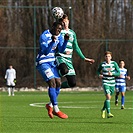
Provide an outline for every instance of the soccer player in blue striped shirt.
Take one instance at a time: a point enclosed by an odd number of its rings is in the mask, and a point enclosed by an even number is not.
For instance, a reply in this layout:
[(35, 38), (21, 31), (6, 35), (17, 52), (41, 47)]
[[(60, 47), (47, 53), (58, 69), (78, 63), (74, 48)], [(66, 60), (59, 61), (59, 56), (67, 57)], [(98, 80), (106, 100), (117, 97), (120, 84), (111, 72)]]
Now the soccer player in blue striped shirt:
[(62, 53), (65, 49), (69, 38), (70, 37), (66, 34), (63, 39), (62, 35), (60, 33), (62, 29), (62, 23), (56, 22), (54, 22), (52, 28), (44, 31), (41, 35), (40, 38), (40, 49), (36, 59), (36, 65), (37, 69), (43, 78), (46, 83), (47, 83), (49, 87), (48, 88), (48, 94), (50, 99), (50, 103), (45, 105), (48, 112), (49, 117), (52, 118), (53, 118), (53, 115), (55, 115), (63, 119), (65, 119), (69, 117), (64, 113), (60, 111), (58, 105), (57, 98), (60, 92), (61, 81), (56, 64), (55, 59), (55, 53), (58, 51)]
[(126, 84), (126, 79), (130, 80), (130, 76), (128, 76), (128, 73), (126, 68), (123, 67), (125, 67), (125, 63), (124, 60), (120, 60), (119, 62), (120, 72), (120, 76), (118, 77), (116, 77), (116, 87), (115, 85), (116, 90), (115, 101), (115, 105), (118, 106), (118, 96), (120, 92), (121, 94), (121, 109), (124, 109), (125, 98)]

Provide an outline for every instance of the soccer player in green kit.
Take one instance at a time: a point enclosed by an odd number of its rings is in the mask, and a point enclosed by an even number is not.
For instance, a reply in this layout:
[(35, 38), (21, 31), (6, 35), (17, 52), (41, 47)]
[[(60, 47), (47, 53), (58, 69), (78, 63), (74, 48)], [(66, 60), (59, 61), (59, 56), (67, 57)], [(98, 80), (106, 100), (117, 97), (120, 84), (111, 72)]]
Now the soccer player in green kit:
[(91, 64), (95, 62), (94, 59), (90, 59), (85, 57), (79, 47), (78, 44), (75, 32), (73, 30), (69, 29), (69, 20), (67, 15), (65, 14), (64, 14), (60, 21), (64, 24), (64, 28), (61, 32), (62, 36), (64, 36), (67, 32), (69, 36), (69, 39), (65, 50), (64, 53), (57, 53), (56, 58), (57, 56), (56, 60), (57, 59), (56, 61), (58, 66), (59, 72), (61, 76), (65, 76), (67, 80), (62, 83), (61, 88), (67, 88), (76, 86), (76, 75), (73, 65), (72, 59), (73, 51), (77, 51), (76, 52), (80, 57), (82, 59), (85, 61), (90, 63)]
[(104, 102), (104, 105), (101, 111), (102, 111), (102, 115), (101, 113), (102, 118), (105, 118), (105, 114), (107, 110), (107, 118), (115, 117), (113, 116), (115, 115), (111, 114), (110, 107), (110, 103), (111, 97), (114, 92), (115, 88), (115, 77), (119, 76), (120, 74), (120, 72), (118, 64), (114, 61), (110, 60), (112, 59), (112, 52), (108, 51), (106, 51), (105, 54), (105, 61), (100, 64), (98, 69), (97, 72), (97, 73), (100, 79), (101, 77), (102, 81), (102, 82), (105, 95), (106, 98)]

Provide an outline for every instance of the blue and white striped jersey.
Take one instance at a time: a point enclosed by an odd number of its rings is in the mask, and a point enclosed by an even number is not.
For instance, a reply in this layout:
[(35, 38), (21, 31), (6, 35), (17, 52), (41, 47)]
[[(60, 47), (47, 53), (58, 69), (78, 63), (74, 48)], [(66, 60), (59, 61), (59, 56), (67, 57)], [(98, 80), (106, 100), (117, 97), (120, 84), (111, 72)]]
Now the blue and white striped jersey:
[(56, 41), (54, 42), (52, 42), (52, 38), (51, 40), (52, 35), (49, 30), (45, 30), (47, 31), (44, 31), (40, 37), (40, 41), (39, 39), (40, 45), (40, 49), (36, 59), (36, 63), (39, 64), (41, 64), (47, 62), (54, 62), (55, 60), (55, 52), (58, 51), (62, 53), (62, 51), (63, 53), (66, 47), (67, 41), (65, 41), (63, 37), (62, 37), (60, 33), (57, 37), (56, 35)]
[(119, 86), (126, 86), (126, 82), (127, 70), (126, 68), (120, 68), (120, 77), (116, 77), (116, 87)]

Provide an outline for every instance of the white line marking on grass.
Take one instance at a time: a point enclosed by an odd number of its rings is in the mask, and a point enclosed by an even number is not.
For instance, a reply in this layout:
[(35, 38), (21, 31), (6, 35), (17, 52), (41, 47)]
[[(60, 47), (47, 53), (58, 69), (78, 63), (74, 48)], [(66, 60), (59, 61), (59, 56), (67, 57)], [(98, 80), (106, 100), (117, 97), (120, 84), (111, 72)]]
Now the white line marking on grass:
[[(95, 106), (76, 106), (72, 105), (74, 106), (58, 106), (61, 108), (76, 109), (78, 108), (81, 109), (79, 108), (84, 109), (98, 109), (101, 107)], [(31, 105), (29, 106), (36, 107), (43, 107), (44, 108), (46, 103), (33, 103), (28, 105)], [(78, 102), (61, 102), (59, 103), (65, 103), (63, 104), (70, 103), (77, 103)], [(121, 109), (118, 107), (114, 107), (116, 108), (110, 108), (113, 109)], [(127, 109), (132, 110), (133, 108), (124, 108)], [(97, 102), (99, 102), (98, 100)], [(78, 104), (79, 103), (80, 103), (79, 101)], [(81, 103), (83, 103), (82, 101)], [(95, 102), (96, 102), (96, 101), (95, 100)], [(86, 103), (86, 102), (85, 101), (85, 103)]]
[[(33, 103), (28, 105), (31, 105), (29, 106), (38, 107), (45, 107), (45, 103)], [(44, 104), (44, 105), (43, 106), (43, 104)]]

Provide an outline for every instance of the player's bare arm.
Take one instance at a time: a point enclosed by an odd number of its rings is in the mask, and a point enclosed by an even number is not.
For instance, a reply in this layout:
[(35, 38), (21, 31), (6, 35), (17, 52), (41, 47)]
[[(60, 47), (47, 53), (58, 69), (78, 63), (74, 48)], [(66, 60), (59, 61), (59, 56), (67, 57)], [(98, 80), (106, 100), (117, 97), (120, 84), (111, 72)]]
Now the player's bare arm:
[(130, 80), (130, 76), (126, 76), (126, 79)]
[(99, 78), (101, 78), (102, 80), (103, 76), (102, 73), (101, 75), (100, 73)]
[(85, 62), (90, 62), (88, 63), (92, 64), (96, 61), (93, 59), (85, 58), (85, 60), (84, 58)]
[(51, 38), (53, 43), (54, 42), (56, 41), (56, 36), (54, 34)]

